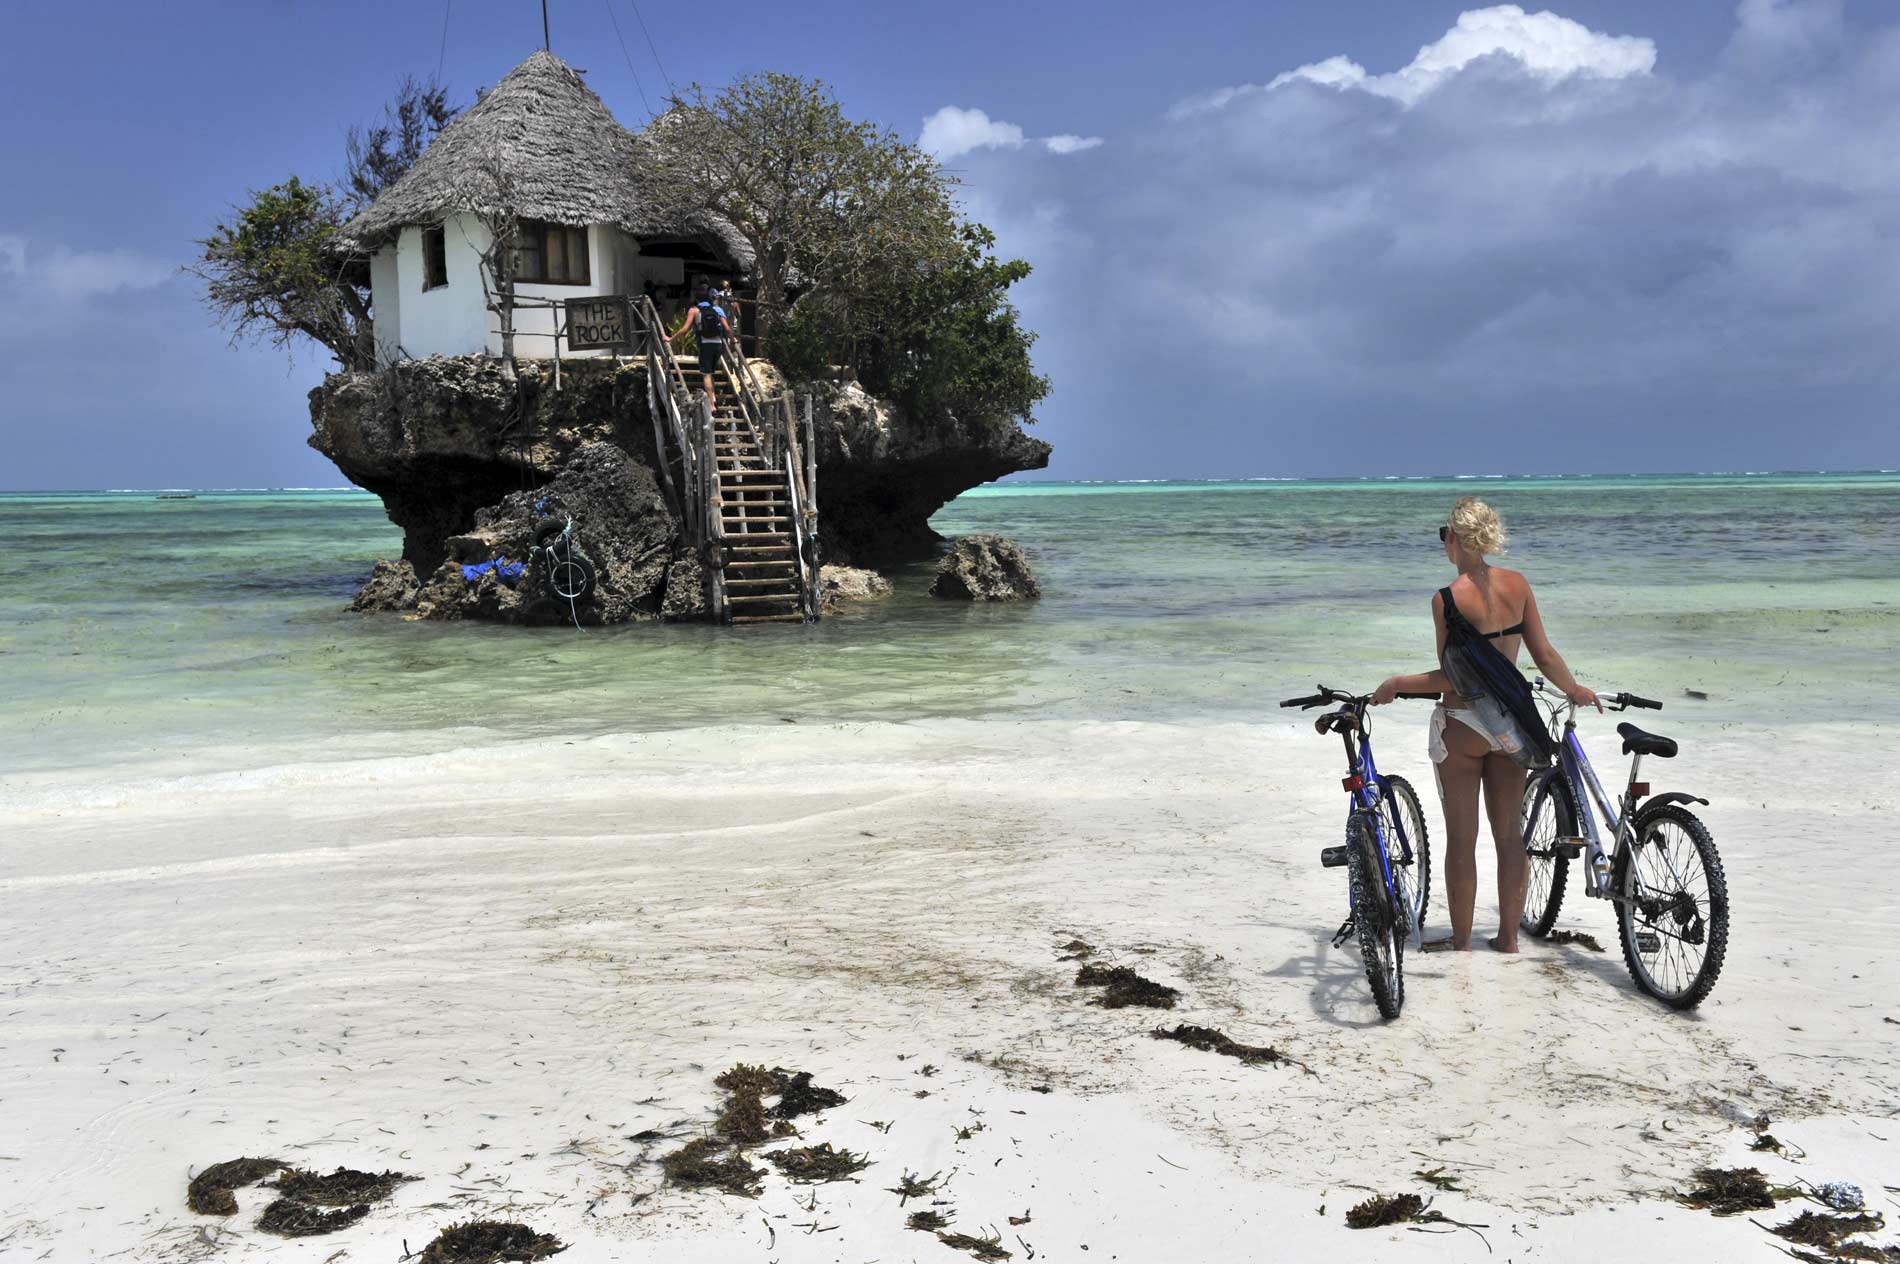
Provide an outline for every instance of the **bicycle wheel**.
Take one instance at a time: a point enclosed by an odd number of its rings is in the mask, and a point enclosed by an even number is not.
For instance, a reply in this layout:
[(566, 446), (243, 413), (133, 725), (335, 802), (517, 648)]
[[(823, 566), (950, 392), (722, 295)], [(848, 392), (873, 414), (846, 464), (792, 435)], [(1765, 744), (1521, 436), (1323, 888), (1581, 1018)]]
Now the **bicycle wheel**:
[(1526, 896), (1520, 927), (1537, 938), (1548, 935), (1558, 916), (1567, 885), (1568, 857), (1558, 849), (1560, 838), (1575, 837), (1578, 831), (1577, 811), (1567, 779), (1560, 769), (1527, 784), (1523, 802), (1522, 833), (1528, 864)]
[(1407, 920), (1407, 938), (1414, 947), (1422, 943), (1424, 922), (1429, 903), (1431, 870), (1431, 856), (1427, 823), (1418, 799), (1410, 783), (1400, 776), (1389, 775), (1381, 777), (1384, 787), (1385, 832), (1388, 857)]
[(1381, 1017), (1389, 1020), (1398, 1017), (1403, 1003), (1402, 955), (1404, 943), (1402, 935), (1395, 933), (1391, 894), (1386, 885), (1380, 861), (1379, 847), (1367, 816), (1355, 815), (1348, 827), (1349, 882), (1354, 925), (1369, 983)]
[(1729, 911), (1724, 872), (1712, 838), (1701, 820), (1678, 804), (1662, 804), (1640, 810), (1634, 825), (1635, 844), (1619, 844), (1614, 870), (1619, 932), (1626, 965), (1640, 989), (1677, 1010), (1696, 1007), (1712, 990), (1724, 962), (1729, 928)]

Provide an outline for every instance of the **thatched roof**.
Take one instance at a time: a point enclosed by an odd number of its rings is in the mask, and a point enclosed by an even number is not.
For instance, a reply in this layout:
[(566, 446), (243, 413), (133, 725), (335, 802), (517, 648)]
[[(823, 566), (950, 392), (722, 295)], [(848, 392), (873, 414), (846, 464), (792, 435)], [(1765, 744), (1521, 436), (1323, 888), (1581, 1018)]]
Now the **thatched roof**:
[(490, 168), (498, 160), (505, 168), (517, 215), (576, 226), (607, 222), (636, 233), (648, 231), (637, 175), (641, 162), (640, 143), (611, 113), (575, 70), (548, 51), (536, 51), (471, 107), (448, 124), (406, 174), (341, 229), (348, 248), (373, 251), (409, 225), (438, 223), (455, 210), (481, 210), (483, 202), (496, 196)]

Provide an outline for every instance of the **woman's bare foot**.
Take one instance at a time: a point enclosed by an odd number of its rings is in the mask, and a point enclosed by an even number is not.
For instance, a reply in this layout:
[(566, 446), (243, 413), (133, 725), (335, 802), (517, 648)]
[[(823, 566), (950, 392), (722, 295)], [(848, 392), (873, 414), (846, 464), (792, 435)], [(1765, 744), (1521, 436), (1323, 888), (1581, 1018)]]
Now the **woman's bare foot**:
[(1519, 950), (1514, 938), (1507, 945), (1504, 941), (1502, 936), (1494, 936), (1487, 941), (1490, 948), (1495, 951), (1502, 953), (1516, 955)]

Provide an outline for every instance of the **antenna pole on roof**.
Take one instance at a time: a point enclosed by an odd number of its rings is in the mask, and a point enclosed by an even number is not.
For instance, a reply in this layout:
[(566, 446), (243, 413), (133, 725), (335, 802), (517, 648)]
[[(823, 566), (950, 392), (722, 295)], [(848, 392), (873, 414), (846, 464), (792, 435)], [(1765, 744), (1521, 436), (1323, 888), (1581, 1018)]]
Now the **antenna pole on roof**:
[(544, 32), (544, 50), (551, 51), (551, 45), (549, 33), (547, 3), (546, 0), (542, 0), (541, 4)]

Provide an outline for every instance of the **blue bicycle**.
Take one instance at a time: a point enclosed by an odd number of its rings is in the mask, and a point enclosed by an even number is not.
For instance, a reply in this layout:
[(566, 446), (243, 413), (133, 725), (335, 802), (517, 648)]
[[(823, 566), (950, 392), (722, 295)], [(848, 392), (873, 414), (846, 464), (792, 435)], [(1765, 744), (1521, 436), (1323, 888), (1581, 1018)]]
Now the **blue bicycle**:
[[(1678, 743), (1625, 722), (1617, 725), (1624, 753), (1633, 756), (1624, 795), (1612, 803), (1597, 777), (1576, 734), (1575, 705), (1539, 677), (1532, 687), (1545, 698), (1553, 736), (1559, 740), (1558, 763), (1529, 780), (1523, 801), (1523, 836), (1530, 868), (1522, 928), (1537, 938), (1548, 935), (1561, 909), (1571, 859), (1583, 858), (1587, 895), (1613, 901), (1625, 963), (1638, 988), (1677, 1010), (1691, 1009), (1707, 997), (1722, 969), (1727, 945), (1730, 915), (1724, 871), (1709, 830), (1684, 804), (1709, 801), (1677, 790), (1651, 795), (1649, 783), (1637, 780), (1643, 757), (1674, 758)], [(1661, 703), (1627, 693), (1601, 699), (1610, 710), (1661, 709)], [(1606, 848), (1590, 805), (1593, 800), (1611, 834), (1611, 846)]]
[[(1315, 719), (1315, 731), (1341, 735), (1349, 771), (1342, 784), (1350, 796), (1344, 845), (1322, 849), (1322, 866), (1348, 868), (1350, 913), (1332, 939), (1336, 949), (1356, 935), (1377, 1008), (1385, 1019), (1397, 1018), (1404, 1002), (1403, 953), (1408, 941), (1419, 943), (1429, 899), (1430, 859), (1428, 830), (1416, 793), (1403, 777), (1380, 773), (1374, 761), (1367, 710), (1371, 696), (1349, 694), (1319, 684), (1316, 695), (1285, 700), (1279, 705), (1304, 709), (1338, 703), (1339, 707)], [(1405, 698), (1437, 699), (1437, 694), (1399, 694)]]

